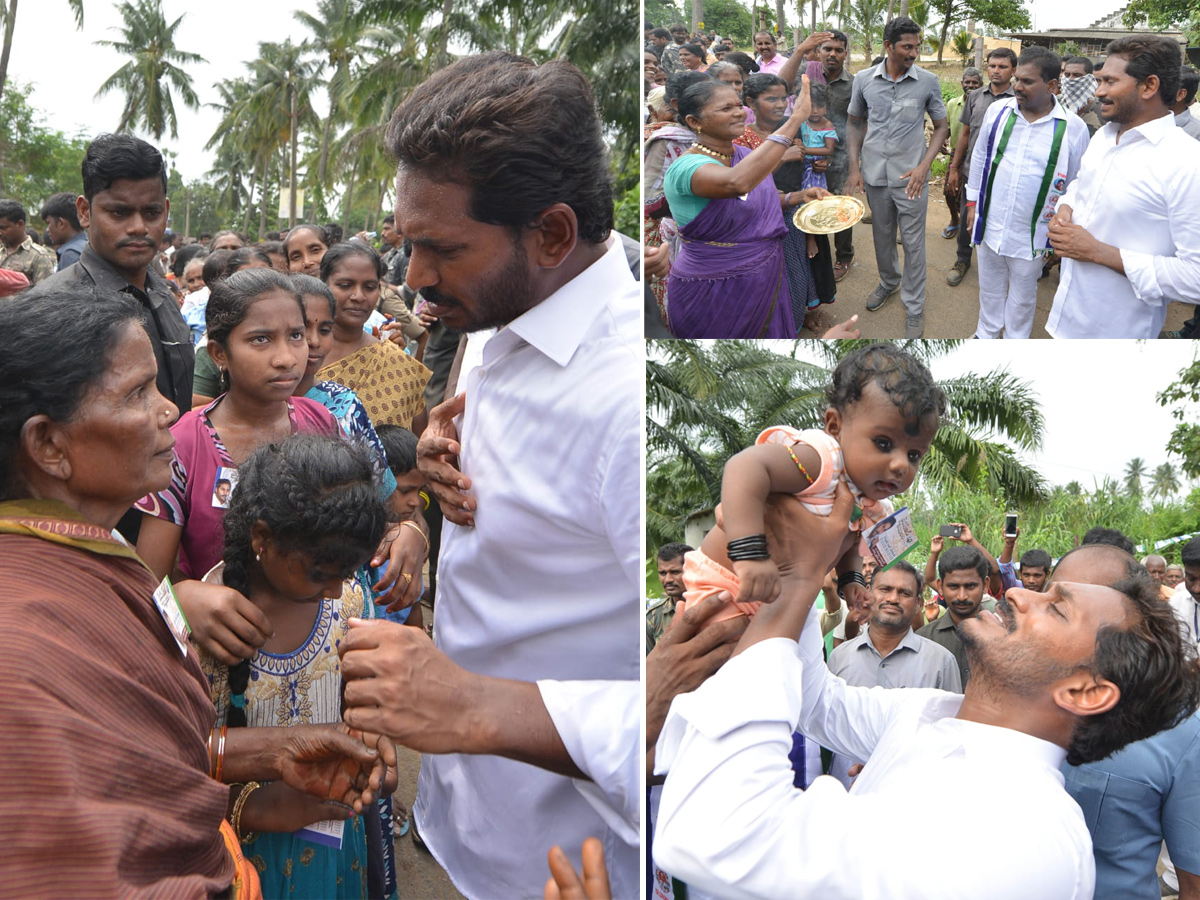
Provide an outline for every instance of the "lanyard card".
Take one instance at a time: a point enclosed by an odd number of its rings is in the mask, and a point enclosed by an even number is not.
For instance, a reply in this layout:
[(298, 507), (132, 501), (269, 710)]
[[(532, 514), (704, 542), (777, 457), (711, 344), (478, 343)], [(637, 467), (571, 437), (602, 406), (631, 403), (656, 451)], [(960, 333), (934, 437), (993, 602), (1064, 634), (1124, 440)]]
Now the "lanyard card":
[(177, 643), (183, 655), (187, 657), (190, 627), (180, 607), (169, 578), (165, 577), (153, 593), (154, 602)]
[(881, 570), (887, 569), (892, 563), (908, 554), (918, 542), (911, 521), (910, 513), (907, 507), (903, 507), (870, 528), (863, 537), (867, 548)]
[(324, 820), (302, 828), (295, 834), (305, 840), (340, 850), (343, 844), (344, 820)]

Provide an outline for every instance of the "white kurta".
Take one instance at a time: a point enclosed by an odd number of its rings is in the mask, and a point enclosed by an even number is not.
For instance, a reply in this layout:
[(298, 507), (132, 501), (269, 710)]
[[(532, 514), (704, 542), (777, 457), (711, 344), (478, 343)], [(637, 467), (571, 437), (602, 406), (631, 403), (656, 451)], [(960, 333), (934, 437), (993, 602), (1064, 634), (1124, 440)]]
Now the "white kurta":
[(1056, 338), (1156, 338), (1164, 324), (1169, 300), (1200, 304), (1200, 157), (1200, 144), (1175, 125), (1172, 113), (1127, 131), (1117, 143), (1117, 124), (1109, 123), (1095, 133), (1083, 158), (1078, 177), (1059, 202), (1072, 208), (1073, 220), (1101, 242), (1120, 248), (1125, 275), (1096, 263), (1063, 259), (1060, 282), (1046, 328)]
[(641, 662), (640, 441), (644, 362), (641, 334), (642, 297), (617, 241), (604, 257), (556, 293), (489, 338), (480, 361), (459, 383), (468, 400), (460, 428), (461, 466), (479, 503), (472, 529), (447, 523), (443, 532), (434, 631), (435, 643), (463, 668), (486, 675), (539, 682), (544, 701), (575, 763), (595, 780), (585, 784), (524, 764), (493, 756), (424, 756), (415, 811), (421, 835), (462, 893), (474, 898), (541, 896), (548, 874), (546, 852), (560, 844), (578, 867), (582, 840), (594, 835), (603, 841), (615, 898), (639, 895), (637, 763), (641, 704), (634, 702)]
[[(1059, 767), (1066, 753), (1057, 746), (1014, 730), (955, 719), (962, 696), (930, 689), (855, 688), (828, 672), (822, 660), (817, 616), (812, 613), (799, 644), (783, 638), (763, 641), (733, 659), (697, 691), (676, 697), (657, 745), (656, 765), (667, 772), (655, 837), (655, 859), (664, 870), (719, 897), (841, 900), (1090, 900), (1095, 877), (1091, 840), (1082, 813), (1064, 789)], [(802, 731), (837, 752), (869, 761), (850, 792), (833, 778), (821, 777), (804, 792), (794, 790), (787, 754), (796, 722)], [(951, 852), (940, 854), (935, 865), (913, 865), (912, 842), (916, 835), (958, 835)]]

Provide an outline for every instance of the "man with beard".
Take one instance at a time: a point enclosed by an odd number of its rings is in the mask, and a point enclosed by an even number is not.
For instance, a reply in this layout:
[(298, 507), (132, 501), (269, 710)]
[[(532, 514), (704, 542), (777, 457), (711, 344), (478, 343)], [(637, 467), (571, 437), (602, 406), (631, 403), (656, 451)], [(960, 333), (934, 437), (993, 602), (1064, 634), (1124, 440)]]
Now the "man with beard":
[[(829, 517), (814, 516), (792, 497), (777, 497), (766, 525), (771, 552), (784, 574), (781, 598), (760, 608), (739, 644), (737, 655), (695, 692), (676, 697), (656, 747), (656, 765), (667, 774), (654, 847), (657, 864), (693, 885), (724, 897), (923, 900), (969, 897), (987, 900), (1092, 898), (1095, 874), (1091, 840), (1078, 806), (1063, 790), (1059, 764), (1091, 762), (1176, 724), (1200, 704), (1200, 668), (1168, 610), (1154, 598), (1152, 584), (1144, 574), (1120, 580), (1111, 587), (1057, 582), (1044, 595), (1013, 588), (993, 612), (965, 620), (960, 626), (974, 675), (962, 696), (934, 690), (852, 688), (826, 670), (813, 603), (826, 567), (842, 553), (854, 500), (842, 484)], [(803, 793), (792, 789), (787, 751), (796, 725), (827, 747), (868, 761), (849, 793), (835, 779), (819, 778)], [(939, 858), (935, 870), (911, 864), (912, 843), (903, 836), (944, 832), (949, 822), (959, 835), (996, 835), (1001, 843), (965, 839)], [(849, 861), (845, 847), (871, 848)]]
[[(869, 630), (835, 648), (828, 658), (829, 670), (850, 685), (861, 687), (902, 688), (936, 688), (957, 693), (962, 691), (959, 667), (952, 653), (944, 647), (913, 632), (911, 624), (917, 609), (922, 586), (919, 574), (912, 565), (901, 559), (876, 576), (872, 589), (872, 612)], [(863, 763), (834, 753), (829, 773), (850, 787), (849, 767), (854, 763)]]
[(1200, 304), (1200, 216), (1200, 144), (1175, 125), (1172, 110), (1180, 80), (1182, 54), (1178, 42), (1163, 35), (1139, 34), (1111, 42), (1096, 94), (1106, 125), (1097, 132), (1084, 155), (1078, 177), (1062, 197), (1049, 228), (1050, 245), (1063, 260), (1061, 278), (1046, 327), (1051, 336), (1062, 338), (1155, 338), (1161, 332), (1170, 300)]
[[(936, 560), (940, 582), (938, 589), (946, 602), (947, 614), (919, 629), (917, 634), (942, 646), (952, 653), (959, 667), (961, 685), (965, 688), (968, 683), (970, 673), (967, 653), (958, 626), (961, 622), (979, 615), (984, 603), (984, 593), (990, 571), (989, 561), (977, 547), (969, 545), (951, 547)], [(989, 601), (989, 609), (995, 602)]]
[(976, 142), (966, 192), (966, 214), (963, 224), (971, 233), (971, 243), (979, 246), (979, 315), (975, 338), (1029, 339), (1033, 327), (1038, 281), (1045, 262), (1053, 256), (1048, 239), (1048, 228), (1062, 194), (1075, 179), (1090, 138), (1082, 119), (1062, 107), (1055, 97), (1061, 66), (1060, 57), (1041, 47), (1031, 47), (1022, 53), (1015, 72), (1013, 99), (993, 103), (985, 113), (979, 134), (987, 137)]
[(683, 599), (684, 586), (683, 575), (684, 555), (694, 549), (688, 545), (676, 542), (666, 544), (659, 548), (657, 555), (657, 574), (665, 596), (652, 601), (648, 605), (646, 617), (646, 653), (652, 650), (672, 620), (676, 604)]
[[(1197, 839), (1196, 811), (1200, 808), (1200, 714), (1193, 714), (1175, 727), (1129, 745), (1108, 758), (1079, 766), (1062, 765), (1067, 790), (1080, 806), (1093, 840), (1096, 874), (1095, 897), (1129, 900), (1159, 900), (1160, 888), (1156, 873), (1159, 851), (1164, 842), (1174, 864), (1180, 900), (1200, 899), (1200, 843)], [(1137, 574), (1137, 561), (1117, 547), (1087, 544), (1065, 555), (1053, 573), (1056, 581), (1110, 585)]]
[[(540, 66), (510, 53), (468, 57), (432, 75), (395, 111), (386, 142), (398, 161), (396, 226), (413, 244), (406, 280), (448, 327), (467, 332), (498, 328), (457, 382), (466, 392), (434, 411), (418, 451), (419, 465), (446, 516), (440, 556), (435, 645), (419, 630), (377, 621), (356, 623), (342, 644), (347, 722), (360, 729), (369, 721), (424, 755), (414, 811), (417, 831), (460, 890), (469, 897), (536, 896), (543, 892), (547, 848), (560, 844), (578, 868), (583, 839), (596, 835), (604, 845), (614, 897), (638, 895), (641, 596), (644, 574), (638, 519), (643, 356), (638, 288), (613, 229), (613, 203), (604, 138), (590, 85), (575, 67), (559, 59)], [(403, 529), (419, 552), (423, 536)]]

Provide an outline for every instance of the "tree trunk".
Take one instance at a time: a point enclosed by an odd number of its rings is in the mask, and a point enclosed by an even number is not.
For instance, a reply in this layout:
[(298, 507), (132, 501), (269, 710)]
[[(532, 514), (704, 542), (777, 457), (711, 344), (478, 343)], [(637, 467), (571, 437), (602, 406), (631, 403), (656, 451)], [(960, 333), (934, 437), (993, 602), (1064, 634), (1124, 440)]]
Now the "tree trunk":
[(895, 0), (889, 0), (888, 7), (885, 20), (890, 22), (893, 17), (894, 6), (895, 4)]
[(185, 194), (185, 219), (184, 236), (185, 238), (190, 236), (191, 197), (190, 190), (187, 190)]
[(267, 201), (268, 185), (271, 181), (270, 162), (267, 160), (266, 169), (261, 186), (262, 201), (260, 205), (260, 218), (258, 235), (258, 239), (262, 240), (266, 232), (267, 214)]
[(944, 16), (944, 20), (942, 25), (941, 38), (938, 50), (937, 61), (940, 66), (943, 61), (943, 54), (947, 39), (950, 22), (950, 15), (953, 8), (953, 3), (947, 9)]
[(16, 14), (19, 0), (10, 0), (4, 27), (3, 48), (0, 54), (0, 98), (2, 98), (7, 78), (7, 72), (10, 58)]
[(899, 16), (903, 17), (907, 17), (909, 9), (909, 0), (901, 0)]
[(703, 0), (692, 0), (691, 19), (691, 25), (692, 33), (697, 32), (700, 24), (703, 20)]
[(257, 185), (259, 177), (261, 161), (261, 154), (256, 160), (252, 175), (248, 199), (244, 213), (242, 225), (242, 233), (245, 234), (248, 230), (255, 189)]
[(297, 146), (298, 142), (297, 137), (297, 89), (293, 85), (291, 94), (290, 131), (290, 173), (289, 196), (289, 230), (295, 226), (297, 217)]
[(318, 182), (323, 185), (325, 184), (330, 139), (334, 114), (334, 98), (331, 86), (329, 93), (330, 110), (326, 121), (323, 135), (318, 177)]
[(777, 17), (777, 26), (778, 32), (781, 37), (786, 34), (786, 27), (783, 0), (775, 0), (775, 4)]
[(344, 210), (342, 220), (343, 229), (348, 231), (353, 191), (359, 167), (359, 161), (357, 153), (350, 177), (347, 183)]

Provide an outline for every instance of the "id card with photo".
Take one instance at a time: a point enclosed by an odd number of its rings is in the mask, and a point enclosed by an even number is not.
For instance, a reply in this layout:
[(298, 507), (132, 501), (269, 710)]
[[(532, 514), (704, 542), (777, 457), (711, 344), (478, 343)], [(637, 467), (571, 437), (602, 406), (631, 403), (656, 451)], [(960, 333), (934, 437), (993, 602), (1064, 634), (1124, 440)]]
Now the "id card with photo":
[(897, 560), (908, 554), (916, 545), (917, 539), (908, 508), (904, 507), (878, 522), (866, 532), (863, 539), (870, 554), (881, 569), (885, 569)]
[(238, 472), (236, 468), (230, 467), (219, 467), (213, 484), (212, 499), (212, 506), (216, 508), (228, 509), (230, 497), (237, 484), (238, 478)]
[(176, 641), (182, 653), (186, 658), (188, 651), (188, 640), (190, 633), (190, 627), (174, 593), (169, 577), (164, 577), (153, 594), (155, 604)]

